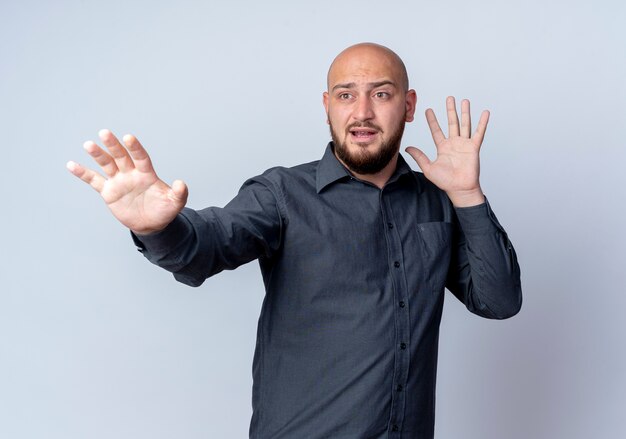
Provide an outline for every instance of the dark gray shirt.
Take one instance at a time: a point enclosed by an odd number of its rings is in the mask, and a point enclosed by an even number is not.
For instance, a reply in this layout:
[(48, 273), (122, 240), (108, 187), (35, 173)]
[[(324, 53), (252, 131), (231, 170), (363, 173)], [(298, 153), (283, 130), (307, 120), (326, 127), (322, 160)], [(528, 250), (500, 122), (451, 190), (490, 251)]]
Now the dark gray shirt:
[(322, 160), (290, 168), (274, 168), (245, 182), (237, 196), (223, 208), (213, 207), (196, 211), (187, 208), (162, 232), (135, 240), (149, 260), (174, 273), (175, 279), (195, 287), (212, 275), (258, 258), (266, 290), (259, 321), (253, 368), (253, 414), (250, 427), (251, 439), (322, 439), (432, 438), (434, 433), (435, 387), (439, 328), (446, 286), (472, 312), (488, 318), (503, 319), (518, 313), (521, 305), (520, 273), (514, 249), (487, 203), (469, 208), (453, 208), (447, 196), (419, 173), (413, 172), (400, 156), (396, 172), (382, 190), (371, 184), (352, 177), (333, 155), (331, 142)]

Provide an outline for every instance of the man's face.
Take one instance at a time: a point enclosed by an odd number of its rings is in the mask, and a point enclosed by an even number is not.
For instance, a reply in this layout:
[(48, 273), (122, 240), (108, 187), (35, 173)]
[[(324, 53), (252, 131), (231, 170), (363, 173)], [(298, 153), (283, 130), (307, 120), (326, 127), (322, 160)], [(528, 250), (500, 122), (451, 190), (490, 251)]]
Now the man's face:
[(416, 99), (414, 90), (407, 91), (406, 78), (403, 67), (396, 58), (380, 48), (365, 45), (353, 47), (340, 54), (330, 68), (328, 80), (328, 91), (324, 93), (324, 103), (337, 156), (352, 172), (362, 175), (379, 173), (398, 153), (405, 123), (413, 120)]

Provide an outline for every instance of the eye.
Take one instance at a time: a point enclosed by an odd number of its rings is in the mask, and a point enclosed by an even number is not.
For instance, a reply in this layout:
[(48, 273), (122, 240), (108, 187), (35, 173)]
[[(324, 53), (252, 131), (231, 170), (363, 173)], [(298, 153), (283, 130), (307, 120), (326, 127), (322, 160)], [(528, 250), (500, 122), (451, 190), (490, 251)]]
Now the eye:
[(382, 91), (380, 91), (375, 93), (375, 96), (380, 99), (387, 99), (390, 97), (390, 93)]
[(341, 100), (346, 100), (350, 99), (351, 96), (350, 93), (349, 93), (345, 92), (347, 93), (342, 93), (338, 95), (338, 98)]

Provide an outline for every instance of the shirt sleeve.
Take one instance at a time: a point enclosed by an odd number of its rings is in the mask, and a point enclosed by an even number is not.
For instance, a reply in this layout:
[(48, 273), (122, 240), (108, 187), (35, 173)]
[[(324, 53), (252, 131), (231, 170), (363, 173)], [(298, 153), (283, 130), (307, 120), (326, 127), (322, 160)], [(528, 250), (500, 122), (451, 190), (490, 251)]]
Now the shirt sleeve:
[(283, 221), (276, 194), (271, 188), (271, 183), (261, 175), (245, 182), (236, 197), (223, 208), (211, 207), (197, 211), (186, 207), (163, 231), (143, 236), (131, 235), (140, 252), (153, 263), (173, 273), (177, 280), (191, 286), (200, 286), (206, 278), (225, 270), (230, 270), (260, 257), (269, 258), (278, 250), (281, 244)]
[(499, 223), (487, 200), (481, 205), (464, 208), (455, 208), (458, 224), (455, 235), (452, 259), (447, 279), (446, 286), (471, 312), (487, 318), (500, 319), (511, 317), (519, 312), (522, 302), (520, 269), (515, 251), (504, 229)]

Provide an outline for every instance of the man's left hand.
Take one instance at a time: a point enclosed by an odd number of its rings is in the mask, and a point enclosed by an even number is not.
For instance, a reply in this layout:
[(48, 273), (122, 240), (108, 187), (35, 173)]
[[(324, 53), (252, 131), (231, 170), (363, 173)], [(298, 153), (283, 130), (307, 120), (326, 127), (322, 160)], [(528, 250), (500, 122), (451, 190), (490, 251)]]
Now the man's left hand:
[(482, 204), (485, 200), (479, 181), (479, 152), (486, 130), (490, 112), (484, 110), (481, 115), (476, 131), (471, 135), (470, 101), (464, 99), (461, 104), (461, 120), (460, 127), (454, 97), (450, 96), (446, 100), (449, 134), (447, 139), (443, 133), (432, 109), (426, 109), (426, 118), (437, 149), (437, 158), (432, 162), (422, 151), (414, 147), (407, 147), (405, 151), (413, 157), (427, 178), (446, 193), (455, 207), (467, 207)]

